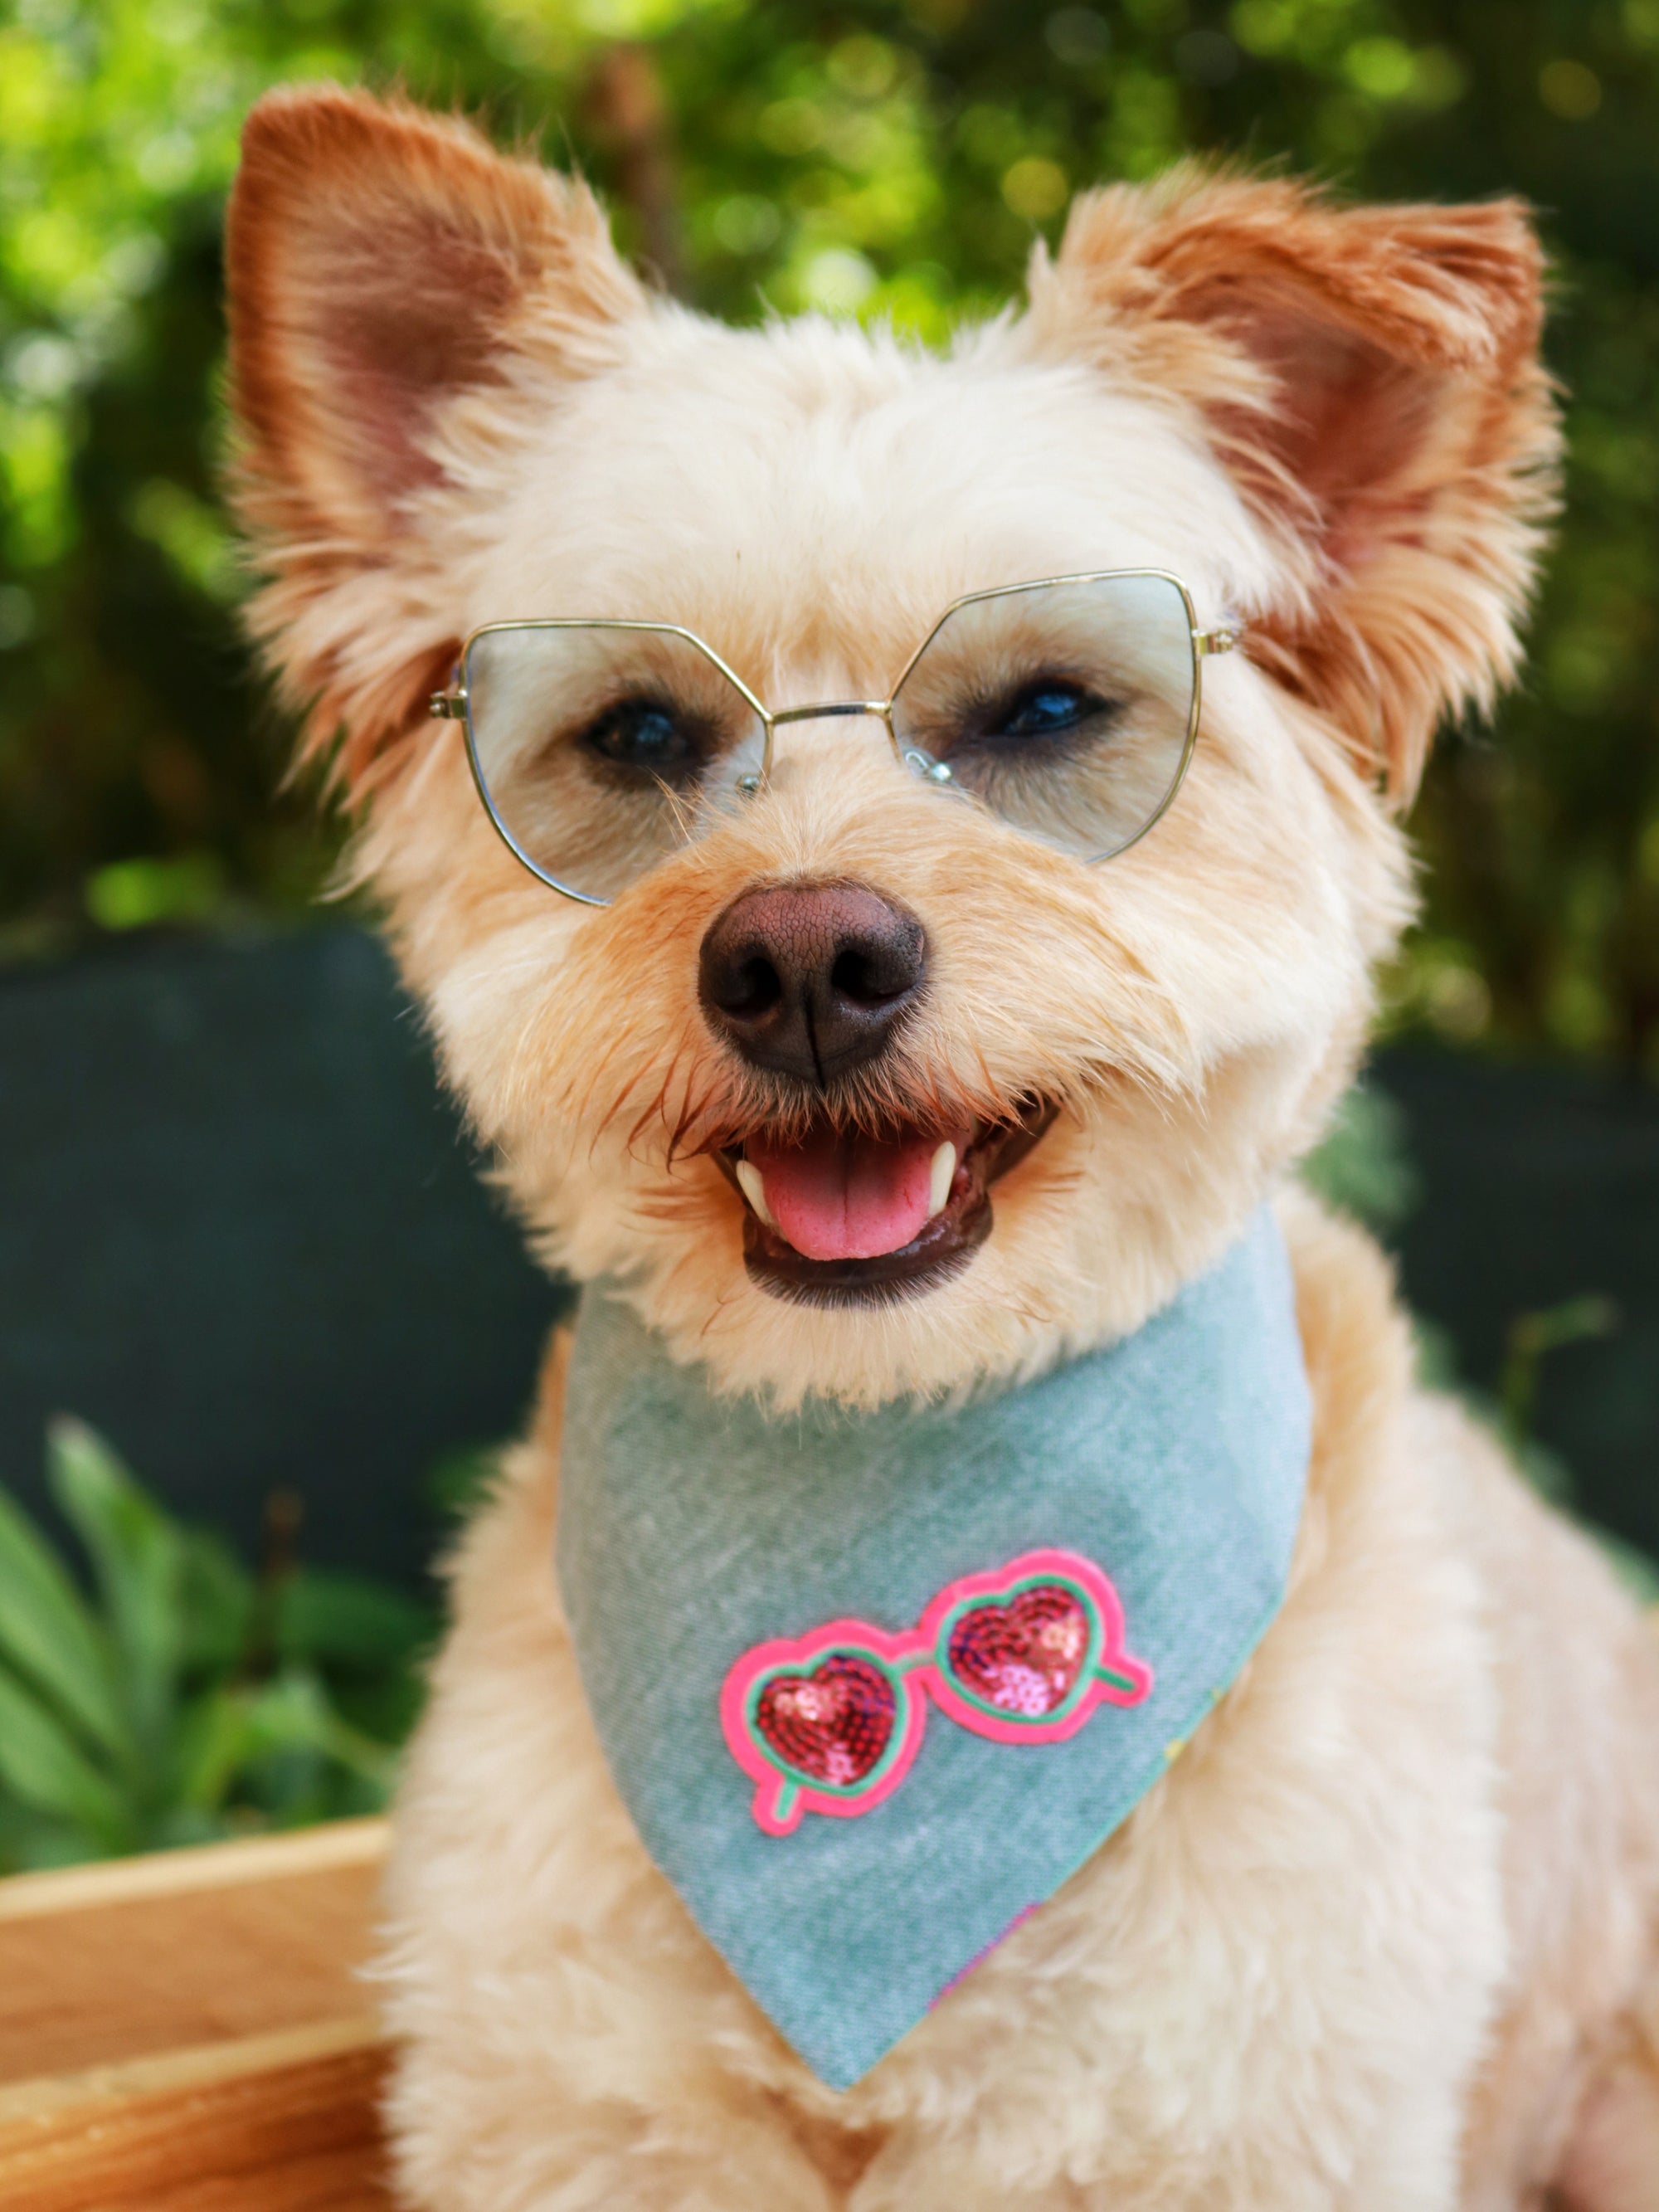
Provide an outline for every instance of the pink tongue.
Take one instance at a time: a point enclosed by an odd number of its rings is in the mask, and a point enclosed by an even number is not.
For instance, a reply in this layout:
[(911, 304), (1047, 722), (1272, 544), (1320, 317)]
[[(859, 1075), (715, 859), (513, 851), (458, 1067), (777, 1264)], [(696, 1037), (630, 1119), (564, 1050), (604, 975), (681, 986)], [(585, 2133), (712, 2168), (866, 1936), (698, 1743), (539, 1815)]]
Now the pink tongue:
[(931, 1163), (941, 1139), (916, 1136), (886, 1141), (855, 1134), (813, 1137), (799, 1146), (769, 1152), (750, 1142), (745, 1155), (763, 1176), (767, 1205), (785, 1238), (803, 1256), (814, 1260), (868, 1258), (893, 1252), (913, 1240), (928, 1219)]

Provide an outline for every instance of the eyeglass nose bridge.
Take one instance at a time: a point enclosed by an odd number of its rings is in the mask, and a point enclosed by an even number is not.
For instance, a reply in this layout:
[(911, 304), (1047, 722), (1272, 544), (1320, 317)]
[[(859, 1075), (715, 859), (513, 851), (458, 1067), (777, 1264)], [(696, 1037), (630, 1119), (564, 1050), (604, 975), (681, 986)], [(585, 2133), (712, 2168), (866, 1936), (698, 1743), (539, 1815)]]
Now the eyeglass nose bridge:
[(892, 701), (828, 702), (779, 709), (768, 714), (766, 759), (762, 770), (737, 778), (737, 788), (751, 796), (763, 788), (771, 767), (774, 732), (780, 725), (817, 720), (872, 716), (882, 720), (896, 757), (915, 776), (936, 785), (949, 785), (953, 781), (950, 767), (917, 746), (908, 744), (900, 738), (892, 716)]

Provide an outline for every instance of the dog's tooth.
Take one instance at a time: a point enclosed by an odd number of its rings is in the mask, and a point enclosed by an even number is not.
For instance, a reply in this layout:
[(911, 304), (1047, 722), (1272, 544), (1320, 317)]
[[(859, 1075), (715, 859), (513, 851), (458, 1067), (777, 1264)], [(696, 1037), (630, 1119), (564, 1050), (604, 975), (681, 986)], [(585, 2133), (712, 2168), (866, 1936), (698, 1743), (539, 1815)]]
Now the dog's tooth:
[(778, 1226), (766, 1202), (763, 1179), (759, 1170), (747, 1159), (740, 1159), (734, 1164), (737, 1180), (752, 1210), (765, 1225), (779, 1234)]
[(949, 1200), (957, 1161), (957, 1147), (948, 1140), (940, 1145), (933, 1158), (930, 1170), (929, 1220), (941, 1212)]

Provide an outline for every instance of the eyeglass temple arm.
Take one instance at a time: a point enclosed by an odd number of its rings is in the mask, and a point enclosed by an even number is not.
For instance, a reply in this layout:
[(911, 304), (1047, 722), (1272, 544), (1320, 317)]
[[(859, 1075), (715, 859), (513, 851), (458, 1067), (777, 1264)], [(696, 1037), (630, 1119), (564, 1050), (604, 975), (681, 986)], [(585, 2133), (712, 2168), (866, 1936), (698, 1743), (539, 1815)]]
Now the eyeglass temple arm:
[(1233, 650), (1239, 641), (1243, 630), (1243, 624), (1236, 623), (1224, 623), (1209, 630), (1194, 630), (1194, 649), (1200, 658), (1221, 654)]

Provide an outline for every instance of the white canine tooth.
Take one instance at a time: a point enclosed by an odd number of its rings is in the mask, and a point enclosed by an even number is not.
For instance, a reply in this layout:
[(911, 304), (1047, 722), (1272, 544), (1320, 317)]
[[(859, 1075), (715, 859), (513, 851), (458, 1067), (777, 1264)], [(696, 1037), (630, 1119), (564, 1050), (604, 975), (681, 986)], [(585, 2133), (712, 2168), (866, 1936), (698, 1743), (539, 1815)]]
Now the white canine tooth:
[(957, 1147), (947, 1140), (940, 1145), (933, 1158), (930, 1169), (929, 1220), (941, 1212), (949, 1200), (957, 1161)]
[(737, 1180), (752, 1210), (764, 1224), (779, 1234), (778, 1225), (766, 1202), (763, 1179), (759, 1170), (747, 1159), (740, 1159), (734, 1164)]

